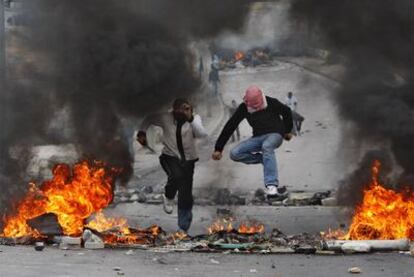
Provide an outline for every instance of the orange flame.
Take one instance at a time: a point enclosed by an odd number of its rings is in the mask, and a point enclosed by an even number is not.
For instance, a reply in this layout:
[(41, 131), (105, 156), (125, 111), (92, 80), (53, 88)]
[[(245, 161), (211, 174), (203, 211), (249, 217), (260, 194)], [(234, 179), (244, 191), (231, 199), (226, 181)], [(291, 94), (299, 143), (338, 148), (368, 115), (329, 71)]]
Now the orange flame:
[(101, 233), (104, 241), (107, 244), (149, 244), (153, 242), (161, 232), (161, 228), (154, 225), (147, 229), (131, 229), (126, 218), (113, 218), (105, 216), (102, 212), (98, 212), (95, 216), (96, 217), (85, 226)]
[(233, 226), (233, 219), (231, 218), (226, 219), (222, 218), (223, 219), (217, 219), (208, 229), (208, 233), (211, 234), (223, 232), (228, 233), (235, 231), (236, 231), (240, 234), (252, 234), (263, 233), (265, 229), (264, 225), (259, 223), (253, 222), (242, 222), (236, 230)]
[(112, 188), (115, 172), (115, 170), (108, 170), (103, 162), (94, 161), (94, 162), (83, 161), (74, 165), (73, 170), (66, 164), (59, 164), (53, 168), (53, 179), (44, 182), (40, 187), (33, 183), (29, 183), (29, 190), (25, 197), (17, 206), (17, 214), (12, 216), (5, 216), (5, 226), (3, 230), (2, 236), (13, 238), (27, 236), (40, 237), (39, 231), (33, 229), (28, 226), (27, 221), (47, 213), (52, 213), (56, 215), (59, 223), (62, 228), (65, 235), (78, 235), (82, 233), (84, 226), (84, 220), (94, 213), (103, 209), (113, 200)]
[(126, 235), (130, 234), (129, 226), (127, 220), (124, 218), (114, 218), (106, 217), (102, 212), (98, 212), (95, 216), (96, 217), (85, 226), (89, 228), (99, 232), (104, 232), (110, 230), (117, 230), (117, 231)]
[(344, 239), (345, 236), (347, 232), (341, 229), (336, 230), (332, 230), (330, 227), (327, 232), (320, 232), (321, 237), (326, 240), (333, 240), (340, 239)]
[(234, 56), (235, 60), (237, 61), (242, 60), (245, 56), (243, 52), (239, 51), (237, 51)]
[(227, 218), (229, 219), (221, 218), (223, 219), (218, 219), (214, 222), (212, 223), (210, 227), (208, 227), (208, 233), (210, 234), (222, 232), (232, 232), (234, 229), (232, 223), (233, 219), (231, 218)]
[(372, 180), (370, 185), (364, 192), (363, 201), (357, 208), (353, 217), (351, 225), (348, 232), (342, 239), (362, 240), (376, 239), (383, 240), (402, 239), (406, 238), (414, 240), (414, 192), (407, 193), (399, 192), (389, 189), (384, 188), (380, 183), (378, 179), (379, 170), (381, 165), (379, 161), (375, 161), (372, 170)]
[(251, 222), (253, 223), (246, 222), (242, 222), (244, 223), (241, 223), (238, 229), (238, 233), (243, 234), (252, 234), (263, 233), (265, 229), (264, 225), (262, 224)]

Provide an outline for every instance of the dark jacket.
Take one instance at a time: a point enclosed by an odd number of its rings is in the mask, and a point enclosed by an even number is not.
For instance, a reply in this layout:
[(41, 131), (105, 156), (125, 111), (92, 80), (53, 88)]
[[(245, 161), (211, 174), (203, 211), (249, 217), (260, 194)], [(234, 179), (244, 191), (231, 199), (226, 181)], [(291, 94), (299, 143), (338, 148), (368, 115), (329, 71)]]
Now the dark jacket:
[(214, 69), (212, 69), (209, 74), (209, 82), (220, 82), (219, 74), (218, 70)]
[(249, 113), (245, 104), (245, 103), (240, 104), (236, 111), (226, 124), (219, 137), (216, 143), (215, 148), (216, 151), (222, 151), (225, 145), (239, 124), (243, 119), (247, 119), (248, 122), (253, 129), (253, 137), (271, 133), (278, 133), (283, 136), (292, 131), (293, 126), (291, 109), (274, 98), (266, 96), (267, 104), (267, 108), (257, 112)]

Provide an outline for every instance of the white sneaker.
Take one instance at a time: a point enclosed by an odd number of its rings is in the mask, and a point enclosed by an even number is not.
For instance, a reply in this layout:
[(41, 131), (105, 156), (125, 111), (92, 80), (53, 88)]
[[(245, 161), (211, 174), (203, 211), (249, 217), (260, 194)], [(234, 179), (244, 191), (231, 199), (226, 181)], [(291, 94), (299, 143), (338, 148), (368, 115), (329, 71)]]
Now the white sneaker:
[(272, 196), (277, 194), (277, 186), (273, 185), (268, 185), (267, 187), (266, 185), (265, 192), (268, 195), (272, 195)]
[(163, 193), (162, 197), (163, 195), (163, 207), (164, 211), (168, 214), (171, 214), (173, 211), (174, 204), (174, 200), (172, 199), (168, 199)]
[(265, 192), (266, 192), (268, 200), (273, 200), (271, 199), (279, 200), (279, 201), (284, 199), (288, 196), (288, 192), (285, 186), (277, 187), (279, 186), (273, 185), (267, 185), (266, 188)]

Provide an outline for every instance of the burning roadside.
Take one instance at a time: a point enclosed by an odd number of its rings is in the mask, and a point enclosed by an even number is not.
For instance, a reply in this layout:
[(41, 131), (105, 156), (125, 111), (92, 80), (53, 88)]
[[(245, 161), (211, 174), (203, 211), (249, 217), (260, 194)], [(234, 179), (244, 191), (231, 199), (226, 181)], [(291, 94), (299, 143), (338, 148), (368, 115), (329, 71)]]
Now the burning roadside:
[(372, 180), (365, 190), (362, 203), (357, 207), (348, 231), (337, 230), (315, 234), (303, 233), (289, 236), (277, 229), (267, 232), (264, 225), (254, 220), (240, 221), (230, 215), (218, 217), (211, 225), (206, 228), (206, 232), (193, 237), (181, 232), (167, 233), (158, 224), (145, 228), (131, 225), (125, 217), (111, 217), (104, 214), (113, 199), (113, 187), (119, 170), (98, 161), (81, 161), (71, 167), (65, 164), (57, 164), (53, 170), (53, 178), (44, 182), (39, 186), (33, 183), (29, 184), (30, 189), (22, 200), (15, 205), (15, 213), (4, 216), (4, 226), (1, 237), (1, 243), (10, 245), (21, 244), (32, 244), (41, 242), (58, 245), (62, 249), (78, 248), (82, 246), (91, 249), (108, 247), (113, 248), (137, 248), (152, 249), (173, 247), (182, 251), (208, 252), (257, 253), (293, 253), (322, 254), (344, 252), (348, 244), (357, 241), (361, 243), (374, 243), (372, 250), (409, 250), (409, 240), (414, 240), (414, 223), (413, 219), (414, 197), (413, 193), (408, 191), (398, 192), (383, 187), (379, 181), (380, 162), (375, 161), (372, 167)]

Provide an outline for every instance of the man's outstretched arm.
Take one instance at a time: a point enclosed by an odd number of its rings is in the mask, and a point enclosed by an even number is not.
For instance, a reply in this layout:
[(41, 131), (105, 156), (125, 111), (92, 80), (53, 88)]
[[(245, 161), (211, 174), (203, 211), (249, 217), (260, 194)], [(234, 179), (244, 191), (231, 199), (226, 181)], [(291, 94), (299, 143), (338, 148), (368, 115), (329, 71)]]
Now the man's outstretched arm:
[(213, 159), (218, 160), (221, 158), (221, 152), (223, 151), (225, 144), (226, 144), (233, 133), (237, 128), (241, 121), (245, 118), (247, 110), (244, 104), (240, 104), (235, 113), (232, 116), (227, 122), (224, 127), (215, 145), (215, 151), (213, 155)]
[(208, 136), (208, 134), (202, 122), (202, 121), (201, 117), (197, 114), (195, 114), (190, 122), (191, 126), (192, 126), (193, 132), (195, 138), (204, 138)]

